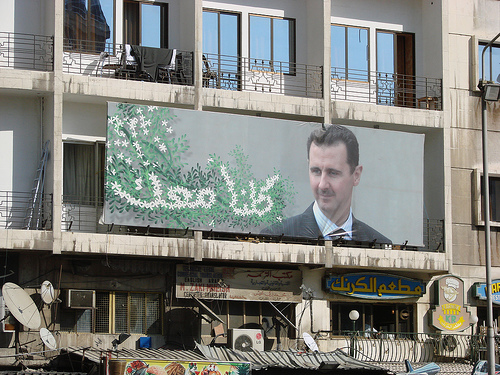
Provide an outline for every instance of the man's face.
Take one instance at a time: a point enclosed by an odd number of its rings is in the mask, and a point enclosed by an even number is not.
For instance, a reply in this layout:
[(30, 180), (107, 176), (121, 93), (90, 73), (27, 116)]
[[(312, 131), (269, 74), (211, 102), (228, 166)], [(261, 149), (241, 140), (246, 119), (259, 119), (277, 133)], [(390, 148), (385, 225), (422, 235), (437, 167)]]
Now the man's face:
[(309, 152), (309, 178), (312, 191), (321, 211), (338, 226), (342, 225), (347, 219), (349, 215), (351, 203), (353, 187), (358, 185), (362, 170), (362, 166), (358, 165), (352, 174), (349, 164), (347, 162), (347, 149), (344, 143), (340, 142), (336, 144), (320, 146), (312, 143)]

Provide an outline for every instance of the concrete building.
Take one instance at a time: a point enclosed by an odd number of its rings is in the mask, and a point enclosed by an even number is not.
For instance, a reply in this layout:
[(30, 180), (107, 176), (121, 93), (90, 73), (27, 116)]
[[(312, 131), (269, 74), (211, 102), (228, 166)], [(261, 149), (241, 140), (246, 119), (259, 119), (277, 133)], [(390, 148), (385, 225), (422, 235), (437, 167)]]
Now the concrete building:
[[(485, 303), (476, 292), (475, 283), (485, 283), (484, 223), (481, 202), (481, 95), (477, 86), (482, 74), (480, 60), (483, 46), (500, 32), (500, 2), (489, 0), (383, 0), (206, 1), (196, 0), (137, 1), (133, 0), (3, 0), (0, 6), (0, 168), (1, 256), (6, 280), (20, 285), (32, 296), (40, 310), (42, 325), (53, 332), (59, 347), (86, 346), (108, 348), (121, 332), (133, 335), (120, 345), (135, 348), (140, 337), (152, 337), (152, 347), (192, 348), (193, 342), (231, 342), (231, 337), (216, 337), (220, 329), (213, 313), (223, 320), (222, 333), (237, 329), (265, 329), (265, 349), (303, 347), (302, 332), (312, 333), (322, 351), (345, 346), (344, 332), (374, 328), (387, 332), (469, 332), (470, 316), (479, 316), (478, 327), (486, 321)], [(340, 124), (355, 128), (422, 136), (422, 211), (404, 213), (405, 220), (423, 219), (418, 235), (422, 243), (407, 242), (405, 237), (392, 238), (392, 244), (291, 240), (177, 228), (115, 225), (102, 222), (108, 102), (159, 106), (192, 111), (321, 124)], [(262, 297), (260, 302), (244, 291), (239, 297), (187, 298), (179, 296), (181, 272), (216, 272), (237, 267), (253, 271), (277, 270), (294, 274), (294, 298)], [(325, 280), (354, 274), (392, 276), (399, 280), (419, 280), (425, 287), (421, 296), (385, 300), (374, 295), (362, 298), (326, 291)], [(500, 278), (498, 237), (500, 177), (499, 102), (487, 103), (489, 149), (493, 279)], [(453, 275), (463, 281), (462, 327), (438, 329), (432, 322), (438, 293), (434, 289), (443, 275)], [(154, 77), (129, 72), (121, 59), (127, 44), (175, 50), (175, 67), (161, 67)], [(21, 328), (20, 344), (33, 353), (39, 350), (38, 329)], [(58, 297), (52, 304), (43, 304), (37, 298), (44, 280), (51, 281)], [(13, 352), (14, 327), (5, 320), (1, 346)], [(490, 58), (494, 81), (500, 72), (500, 44), (494, 44)], [(386, 196), (378, 203), (387, 207), (387, 215), (397, 211), (401, 203)], [(45, 145), (48, 151), (43, 182), (36, 184)], [(33, 198), (33, 186), (43, 186), (43, 201)], [(355, 309), (361, 316), (353, 323), (348, 314)], [(394, 160), (407, 150), (394, 147)], [(282, 312), (278, 315), (269, 300)]]

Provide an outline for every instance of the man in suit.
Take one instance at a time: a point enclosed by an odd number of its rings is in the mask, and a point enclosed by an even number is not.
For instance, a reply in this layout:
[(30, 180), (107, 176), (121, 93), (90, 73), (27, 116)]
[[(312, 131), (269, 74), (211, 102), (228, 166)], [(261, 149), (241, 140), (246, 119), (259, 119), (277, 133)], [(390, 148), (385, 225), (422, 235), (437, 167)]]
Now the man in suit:
[(296, 237), (322, 238), (333, 240), (341, 237), (347, 240), (383, 243), (392, 243), (389, 239), (371, 227), (357, 219), (353, 216), (351, 206), (353, 188), (359, 184), (363, 168), (359, 163), (359, 144), (354, 134), (344, 126), (332, 125), (325, 128), (313, 130), (308, 139), (307, 146), (310, 184), (315, 200), (303, 213), (273, 225), (263, 230), (263, 234), (282, 235)]

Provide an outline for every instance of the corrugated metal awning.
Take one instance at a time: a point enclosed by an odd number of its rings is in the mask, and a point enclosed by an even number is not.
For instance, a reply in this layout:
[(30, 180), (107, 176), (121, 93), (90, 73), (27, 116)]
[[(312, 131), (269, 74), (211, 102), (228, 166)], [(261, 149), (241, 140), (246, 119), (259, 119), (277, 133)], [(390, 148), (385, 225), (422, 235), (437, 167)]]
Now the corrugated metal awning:
[(250, 362), (254, 370), (270, 368), (282, 368), (301, 369), (316, 370), (320, 369), (326, 364), (333, 366), (340, 370), (364, 370), (390, 373), (390, 371), (375, 365), (355, 359), (339, 349), (332, 352), (317, 352), (279, 351), (257, 351), (253, 350), (246, 352), (230, 349), (223, 347), (214, 347), (197, 344), (197, 347), (206, 358), (216, 361), (237, 361)]

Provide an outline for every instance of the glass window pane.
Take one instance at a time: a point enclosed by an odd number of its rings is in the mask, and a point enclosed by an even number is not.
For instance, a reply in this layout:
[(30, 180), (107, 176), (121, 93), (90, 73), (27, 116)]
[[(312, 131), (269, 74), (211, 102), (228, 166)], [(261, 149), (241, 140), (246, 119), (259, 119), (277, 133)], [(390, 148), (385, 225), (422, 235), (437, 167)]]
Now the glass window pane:
[(390, 74), (394, 73), (394, 36), (392, 33), (382, 32), (377, 32), (377, 72), (390, 73)]
[(346, 54), (346, 40), (345, 35), (346, 31), (346, 27), (342, 26), (332, 25), (331, 28), (331, 66), (335, 68), (345, 68)]
[(130, 297), (130, 333), (144, 333), (145, 331), (144, 327), (145, 327), (145, 294), (132, 293)]
[(347, 63), (349, 71), (355, 70), (354, 77), (350, 77), (350, 79), (366, 81), (368, 77), (368, 30), (366, 29), (352, 27), (348, 27), (347, 30), (348, 45), (347, 58), (348, 63)]
[(203, 53), (217, 54), (219, 53), (218, 38), (218, 13), (205, 11), (203, 13)]
[(113, 43), (115, 30), (114, 29), (114, 0), (100, 0), (101, 7), (107, 24), (109, 27), (109, 35), (106, 40), (107, 43)]
[(147, 4), (141, 4), (141, 45), (144, 46), (160, 48), (161, 46), (160, 42), (161, 30), (161, 7), (157, 5)]
[(275, 61), (288, 62), (292, 61), (291, 54), (290, 21), (282, 19), (273, 19), (273, 60)]
[(96, 292), (96, 333), (111, 333), (109, 329), (109, 318), (110, 314), (109, 307), (109, 292)]
[(489, 185), (490, 193), (491, 216), (490, 220), (496, 222), (500, 221), (500, 178), (494, 177), (490, 177), (490, 187)]
[(125, 333), (129, 332), (127, 324), (128, 300), (127, 293), (116, 293), (115, 298), (115, 325), (114, 332)]
[(250, 58), (254, 59), (258, 59), (271, 60), (271, 19), (267, 17), (254, 16), (250, 16)]
[(225, 55), (234, 56), (238, 56), (238, 15), (234, 14), (220, 13), (220, 35), (221, 37), (220, 54)]
[[(484, 79), (488, 81), (490, 80), (495, 81), (500, 83), (500, 46), (496, 45), (495, 44), (484, 53), (484, 64), (485, 70)], [(484, 50), (485, 44), (480, 44), (478, 49), (479, 53), (478, 55), (479, 61), (479, 78), (482, 79), (483, 78), (482, 65), (482, 54)], [(493, 66), (492, 71), (490, 77), (490, 66)]]
[(92, 331), (92, 310), (90, 309), (84, 309), (86, 310), (79, 311), (77, 314), (77, 332), (81, 333), (83, 332), (87, 333), (91, 333)]
[(161, 294), (146, 294), (146, 331), (143, 333), (150, 334), (161, 334)]

